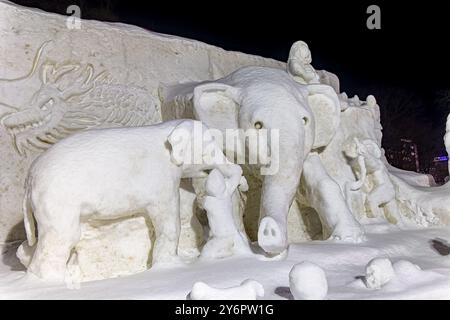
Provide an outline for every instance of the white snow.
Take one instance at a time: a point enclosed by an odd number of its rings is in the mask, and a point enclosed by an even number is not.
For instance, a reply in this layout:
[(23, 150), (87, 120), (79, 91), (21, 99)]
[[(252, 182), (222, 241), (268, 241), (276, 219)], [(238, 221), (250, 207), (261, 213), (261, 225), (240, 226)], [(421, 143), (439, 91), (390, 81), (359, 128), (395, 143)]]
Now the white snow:
[[(262, 284), (265, 290), (264, 299), (293, 299), (289, 286), (289, 273), (293, 266), (303, 261), (309, 261), (318, 265), (325, 271), (328, 281), (328, 299), (450, 299), (450, 255), (440, 255), (433, 245), (434, 241), (438, 240), (442, 243), (450, 245), (450, 228), (437, 228), (403, 231), (391, 226), (370, 225), (366, 226), (367, 232), (367, 241), (358, 244), (327, 241), (316, 241), (291, 245), (284, 259), (258, 259), (258, 257), (235, 257), (213, 261), (199, 261), (167, 268), (152, 269), (126, 277), (82, 283), (79, 290), (71, 290), (62, 285), (28, 283), (18, 280), (25, 274), (15, 255), (16, 246), (2, 246), (2, 258), (0, 262), (0, 299), (19, 299), (186, 299), (195, 283), (201, 281), (214, 288), (227, 288), (240, 285), (243, 280), (251, 278)], [(393, 264), (396, 275), (391, 281), (378, 290), (368, 289), (363, 282), (367, 263), (376, 257), (388, 257)], [(419, 266), (422, 270), (417, 269), (414, 265)]]
[(264, 289), (262, 285), (258, 282), (251, 279), (247, 279), (238, 286), (231, 287), (227, 288), (218, 288), (212, 287), (203, 282), (197, 282), (195, 283), (189, 296), (190, 299), (195, 300), (255, 300), (264, 296)]

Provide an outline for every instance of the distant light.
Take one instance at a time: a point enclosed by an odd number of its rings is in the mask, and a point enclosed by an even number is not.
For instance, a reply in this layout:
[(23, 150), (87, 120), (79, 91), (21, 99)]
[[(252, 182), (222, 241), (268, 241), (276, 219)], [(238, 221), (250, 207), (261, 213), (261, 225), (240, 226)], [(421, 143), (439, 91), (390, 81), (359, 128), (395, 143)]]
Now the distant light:
[(434, 161), (438, 161), (440, 162), (447, 161), (449, 160), (449, 156), (438, 156), (440, 157), (435, 157)]

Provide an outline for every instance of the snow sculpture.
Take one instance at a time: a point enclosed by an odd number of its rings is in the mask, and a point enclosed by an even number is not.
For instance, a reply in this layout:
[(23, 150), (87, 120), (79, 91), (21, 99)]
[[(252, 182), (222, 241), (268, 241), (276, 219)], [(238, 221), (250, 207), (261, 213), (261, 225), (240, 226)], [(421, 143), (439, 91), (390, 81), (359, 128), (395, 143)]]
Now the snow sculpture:
[(375, 258), (368, 263), (366, 267), (366, 274), (364, 280), (367, 287), (371, 289), (379, 289), (390, 281), (395, 275), (393, 267), (391, 261), (387, 258)]
[(251, 253), (247, 237), (237, 227), (233, 217), (233, 204), (232, 197), (239, 183), (246, 189), (246, 182), (243, 176), (241, 181), (237, 180), (240, 176), (233, 176), (234, 181), (229, 178), (225, 178), (219, 169), (215, 169), (210, 172), (206, 182), (206, 189), (207, 195), (205, 198), (203, 205), (207, 212), (208, 222), (210, 230), (209, 240), (202, 249), (201, 257), (206, 258), (223, 258), (238, 253)]
[(257, 298), (264, 298), (264, 287), (258, 282), (254, 280), (247, 279), (238, 286), (226, 288), (215, 288), (210, 286), (203, 282), (196, 282), (193, 287), (190, 293), (190, 299), (195, 300), (257, 300)]
[[(65, 27), (66, 17), (24, 8), (0, 0), (0, 16), (1, 50), (12, 53), (0, 60), (0, 153), (5, 161), (0, 161), (0, 242), (25, 239), (20, 214), (25, 177), (34, 158), (58, 141), (79, 131), (99, 128), (148, 125), (177, 118), (198, 118), (214, 128), (267, 129), (280, 129), (280, 160), (261, 161), (253, 166), (243, 166), (256, 200), (248, 200), (237, 192), (232, 195), (234, 220), (229, 219), (230, 208), (227, 204), (232, 190), (225, 191), (219, 187), (231, 179), (220, 170), (210, 178), (220, 182), (209, 187), (207, 214), (212, 222), (210, 243), (203, 248), (203, 257), (209, 257), (214, 250), (207, 249), (223, 234), (214, 225), (216, 221), (227, 220), (224, 239), (233, 239), (232, 249), (223, 251), (225, 255), (245, 252), (248, 248), (243, 226), (244, 211), (250, 240), (256, 240), (269, 253), (280, 253), (291, 241), (327, 238), (357, 241), (363, 239), (363, 230), (356, 219), (393, 207), (388, 216), (392, 223), (401, 219), (394, 218), (396, 202), (399, 212), (422, 226), (450, 224), (450, 185), (429, 188), (433, 183), (429, 176), (393, 168), (384, 157), (381, 147), (382, 131), (378, 104), (372, 95), (364, 101), (357, 96), (350, 97), (340, 91), (338, 77), (327, 71), (315, 69), (312, 65), (311, 53), (306, 43), (299, 41), (292, 48), (288, 63), (224, 50), (195, 41), (152, 33), (132, 26), (106, 24), (94, 21), (83, 21), (83, 29), (90, 32), (75, 32)], [(127, 219), (89, 229), (88, 221), (81, 221), (82, 236), (74, 250), (78, 253), (77, 262), (85, 279), (132, 273), (142, 270), (153, 240), (140, 212), (132, 223)], [(196, 216), (196, 198), (199, 188), (183, 186), (180, 191), (181, 231), (185, 233), (178, 247), (190, 257), (199, 255), (204, 243), (203, 230)], [(352, 141), (355, 136), (361, 141), (372, 140), (382, 152), (380, 157), (358, 155), (351, 161), (343, 154), (345, 141)], [(366, 200), (377, 185), (375, 177), (383, 172), (386, 189), (392, 199), (385, 204), (370, 203)], [(17, 253), (25, 265), (29, 264), (35, 248), (23, 244)], [(257, 170), (277, 163), (282, 165), (275, 175), (254, 174)], [(139, 242), (131, 256), (120, 245)], [(107, 256), (126, 257), (112, 261), (110, 271), (106, 271)], [(448, 119), (445, 141), (448, 150), (450, 144)], [(193, 184), (204, 184), (204, 177), (192, 179)], [(98, 248), (107, 245), (109, 250), (97, 255)], [(311, 225), (302, 221), (307, 215), (313, 217)], [(186, 177), (194, 173), (182, 164)], [(130, 257), (137, 263), (133, 266), (125, 261)], [(394, 184), (395, 199), (390, 185), (388, 179)], [(122, 190), (134, 193), (128, 185)], [(122, 45), (114, 47), (118, 39)], [(84, 43), (75, 48), (74, 43)]]
[(311, 64), (312, 60), (311, 53), (308, 46), (305, 42), (301, 41), (297, 41), (291, 47), (287, 64), (287, 70), (298, 83), (305, 84), (320, 83), (319, 76)]
[[(381, 158), (381, 150), (374, 140), (366, 139), (361, 142), (355, 137), (352, 142), (347, 145), (344, 152), (352, 160), (351, 164), (355, 172), (359, 170), (360, 176), (359, 180), (348, 187), (353, 191), (357, 191), (363, 187), (366, 179), (370, 180), (372, 187), (367, 193), (366, 202), (373, 217), (381, 217), (385, 215), (391, 222), (396, 223), (401, 219), (397, 207), (395, 188), (390, 179), (389, 174)], [(385, 214), (382, 213), (385, 209)]]
[[(161, 122), (163, 111), (160, 107), (157, 91), (161, 82), (198, 81), (220, 78), (243, 66), (266, 66), (286, 68), (283, 62), (247, 54), (229, 51), (198, 41), (156, 33), (132, 25), (107, 23), (90, 20), (82, 20), (82, 30), (69, 29), (66, 25), (68, 17), (14, 4), (9, 1), (0, 0), (0, 35), (0, 52), (9, 52), (0, 59), (0, 169), (0, 242), (16, 241), (26, 239), (21, 210), (25, 179), (32, 161), (52, 144), (71, 134), (83, 130), (97, 128), (149, 125)], [(195, 245), (197, 250), (201, 248), (202, 241), (191, 241), (189, 226), (183, 226), (181, 244), (188, 251)], [(181, 199), (182, 205), (188, 204), (192, 198)]]
[[(318, 206), (317, 210), (322, 221), (326, 221), (331, 235), (337, 239), (357, 241), (362, 238), (362, 229), (348, 208), (338, 185), (327, 173), (321, 175), (320, 181), (315, 179), (316, 169), (320, 171), (321, 161), (316, 156), (309, 166), (303, 166), (311, 151), (321, 152), (332, 139), (339, 127), (341, 110), (337, 94), (330, 86), (320, 84), (300, 85), (285, 70), (263, 67), (244, 67), (221, 79), (209, 82), (168, 85), (163, 86), (160, 91), (163, 109), (168, 109), (167, 113), (181, 117), (194, 117), (202, 121), (210, 127), (220, 129), (223, 133), (228, 129), (279, 130), (279, 142), (277, 146), (267, 141), (267, 150), (271, 150), (273, 157), (268, 163), (258, 158), (258, 163), (252, 166), (279, 169), (263, 176), (261, 203), (261, 219), (258, 229), (258, 243), (266, 252), (279, 253), (287, 248), (287, 215), (299, 187), (303, 169), (306, 187), (314, 192), (309, 192), (310, 202)], [(241, 156), (245, 149), (241, 148), (237, 150), (226, 150), (227, 155), (234, 152)], [(275, 146), (279, 152), (272, 152)], [(325, 205), (320, 204), (325, 201)]]
[[(29, 247), (36, 243), (34, 217), (38, 224), (39, 237), (33, 257), (28, 267), (28, 271), (42, 278), (59, 280), (64, 279), (67, 263), (71, 250), (80, 239), (80, 220), (110, 220), (131, 216), (137, 211), (145, 207), (147, 217), (154, 226), (156, 239), (153, 248), (153, 264), (164, 263), (176, 260), (180, 230), (179, 193), (180, 178), (204, 175), (203, 170), (216, 168), (236, 186), (241, 177), (242, 169), (227, 160), (213, 138), (200, 122), (191, 120), (177, 120), (152, 126), (93, 130), (73, 135), (63, 140), (41, 155), (32, 165), (27, 181), (24, 202), (24, 216)], [(197, 128), (200, 128), (201, 155), (191, 151)], [(194, 162), (195, 156), (200, 156), (200, 163)], [(214, 162), (208, 152), (214, 153)]]
[(326, 298), (328, 290), (328, 282), (324, 270), (317, 265), (308, 261), (304, 261), (293, 266), (289, 274), (289, 279), (290, 289), (292, 294), (296, 300), (322, 300)]

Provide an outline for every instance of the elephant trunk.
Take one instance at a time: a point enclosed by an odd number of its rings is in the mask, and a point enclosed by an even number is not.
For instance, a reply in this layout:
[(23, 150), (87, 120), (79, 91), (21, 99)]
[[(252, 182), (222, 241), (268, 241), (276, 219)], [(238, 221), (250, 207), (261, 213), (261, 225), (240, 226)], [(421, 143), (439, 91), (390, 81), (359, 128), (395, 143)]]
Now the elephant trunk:
[(302, 127), (298, 141), (286, 144), (286, 141), (292, 141), (292, 136), (283, 138), (282, 132), (280, 135), (280, 146), (279, 150), (280, 166), (278, 172), (273, 175), (267, 175), (264, 179), (262, 189), (260, 215), (262, 219), (258, 231), (258, 241), (261, 247), (267, 252), (277, 253), (283, 251), (287, 246), (287, 220), (288, 212), (298, 188), (302, 172), (303, 162), (305, 158), (304, 151), (304, 131)]

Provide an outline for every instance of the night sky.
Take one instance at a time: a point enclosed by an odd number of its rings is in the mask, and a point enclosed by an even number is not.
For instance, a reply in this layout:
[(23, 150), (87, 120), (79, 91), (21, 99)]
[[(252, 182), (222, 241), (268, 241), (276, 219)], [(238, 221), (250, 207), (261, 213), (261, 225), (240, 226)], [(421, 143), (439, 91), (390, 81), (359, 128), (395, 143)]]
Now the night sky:
[[(101, 1), (85, 0), (16, 0), (12, 2), (64, 14), (68, 4), (78, 4), (82, 9), (82, 18), (124, 22), (137, 25), (150, 30), (199, 40), (231, 50), (235, 50), (286, 61), (291, 44), (298, 39), (308, 43), (312, 52), (313, 64), (316, 69), (325, 69), (339, 75), (342, 90), (351, 96), (357, 93), (362, 100), (369, 94), (374, 94), (381, 108), (384, 131), (384, 147), (395, 146), (401, 138), (413, 139), (418, 145), (423, 169), (427, 166), (431, 158), (445, 153), (442, 139), (445, 126), (445, 119), (450, 110), (450, 101), (442, 97), (450, 93), (450, 1), (360, 1), (353, 3), (349, 1), (257, 1), (175, 1), (133, 1), (105, 0)], [(365, 26), (368, 15), (366, 11), (369, 4), (377, 4), (381, 9), (381, 30), (370, 30)]]

